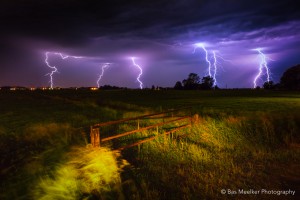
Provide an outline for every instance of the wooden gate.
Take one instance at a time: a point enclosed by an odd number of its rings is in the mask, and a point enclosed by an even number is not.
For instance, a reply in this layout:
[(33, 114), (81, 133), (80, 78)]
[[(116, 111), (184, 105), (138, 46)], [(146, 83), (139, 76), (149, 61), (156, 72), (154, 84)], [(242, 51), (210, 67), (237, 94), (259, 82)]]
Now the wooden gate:
[[(174, 113), (178, 112), (179, 111), (189, 109), (187, 108), (182, 108), (180, 109), (175, 109), (164, 112), (139, 116), (137, 117), (121, 119), (121, 120), (112, 121), (96, 124), (90, 127), (90, 135), (91, 143), (93, 147), (100, 147), (101, 143), (112, 140), (139, 132), (151, 129), (155, 129), (155, 127), (157, 131), (157, 135), (148, 138), (141, 141), (136, 142), (132, 144), (127, 145), (123, 147), (118, 148), (118, 150), (122, 150), (131, 147), (150, 141), (156, 138), (161, 135), (165, 136), (172, 133), (184, 128), (190, 127), (192, 123), (192, 117), (190, 116), (184, 116), (174, 117)], [(100, 128), (106, 126), (110, 125), (119, 124), (131, 121), (135, 121), (133, 120), (137, 120), (137, 128), (133, 130), (125, 132), (112, 136), (104, 138), (103, 139), (100, 135)], [(148, 117), (158, 116), (161, 115), (163, 120), (163, 122), (153, 124), (149, 126), (144, 127), (140, 127), (140, 121), (147, 118)], [(186, 123), (180, 126), (176, 127), (175, 127), (168, 131), (161, 134), (158, 133), (158, 128), (163, 126), (167, 124), (171, 124), (179, 121), (183, 121)], [(164, 120), (168, 118), (165, 114), (171, 114), (172, 119), (167, 121)]]

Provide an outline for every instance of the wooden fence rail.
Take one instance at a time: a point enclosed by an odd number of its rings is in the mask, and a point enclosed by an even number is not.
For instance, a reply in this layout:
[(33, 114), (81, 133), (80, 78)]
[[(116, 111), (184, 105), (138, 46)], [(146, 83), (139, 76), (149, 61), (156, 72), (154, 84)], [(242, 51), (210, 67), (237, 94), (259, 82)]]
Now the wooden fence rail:
[(115, 121), (106, 122), (93, 125), (94, 128), (99, 127), (110, 125), (117, 124), (124, 122), (140, 119), (142, 119), (148, 117), (159, 115), (170, 113), (173, 113), (181, 110), (185, 110), (190, 108), (192, 107), (185, 107), (183, 108), (177, 109), (173, 109), (168, 111), (157, 113), (144, 115), (136, 117), (131, 118), (127, 118)]
[[(161, 135), (155, 135), (157, 136), (153, 136), (141, 141), (139, 141), (135, 143), (122, 147), (121, 147), (116, 150), (124, 150), (124, 149), (139, 145), (144, 143), (155, 139), (159, 136)], [(186, 124), (188, 125), (184, 125), (171, 130), (172, 131), (169, 131), (162, 134), (167, 135), (175, 132), (181, 129), (186, 128), (191, 126), (191, 124)]]
[[(185, 110), (191, 107), (187, 107), (185, 108), (175, 109), (164, 112), (157, 113), (153, 114), (149, 114), (131, 118), (128, 118), (120, 120), (101, 123), (93, 125), (90, 129), (90, 133), (91, 143), (93, 147), (100, 147), (102, 141), (103, 142), (108, 141), (129, 135), (139, 132), (155, 128), (157, 128), (157, 134), (158, 132), (158, 127), (160, 127), (164, 125), (173, 123), (179, 121), (188, 120), (188, 123), (178, 127), (176, 127), (169, 131), (162, 134), (166, 135), (187, 127), (191, 126), (192, 122), (192, 120), (191, 116), (176, 117), (176, 119), (174, 119), (154, 124), (149, 126), (140, 128), (139, 125), (139, 120), (145, 119), (149, 119), (149, 117), (157, 116), (159, 115), (163, 115), (162, 119), (169, 118), (164, 115), (171, 112), (172, 114), (173, 119), (174, 118), (173, 113), (181, 110)], [(100, 133), (100, 127), (109, 126), (107, 125), (119, 124), (130, 121), (134, 121), (132, 120), (138, 120), (137, 129), (112, 136), (104, 138), (101, 138)], [(135, 143), (128, 145), (127, 146), (118, 148), (118, 150), (122, 150), (131, 147), (150, 141), (154, 139), (160, 135), (156, 135)]]

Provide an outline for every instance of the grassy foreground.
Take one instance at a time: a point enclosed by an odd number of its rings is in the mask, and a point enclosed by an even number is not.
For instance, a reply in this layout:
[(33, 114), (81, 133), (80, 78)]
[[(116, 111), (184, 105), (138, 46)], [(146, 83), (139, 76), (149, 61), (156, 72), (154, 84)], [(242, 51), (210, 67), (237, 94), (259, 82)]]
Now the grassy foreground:
[[(245, 199), (296, 198), (300, 191), (300, 94), (295, 92), (269, 91), (228, 90), (228, 91), (90, 91), (0, 92), (0, 107), (1, 193), (0, 199), (151, 199)], [(96, 123), (136, 116), (184, 106), (192, 106), (185, 114), (198, 114), (199, 118), (191, 128), (177, 132), (172, 139), (162, 137), (140, 146), (125, 150), (121, 154), (112, 152), (107, 148), (94, 150), (87, 147), (89, 126)], [(297, 190), (295, 195), (262, 194), (258, 195), (221, 194), (221, 189), (236, 191), (240, 189), (247, 190)], [(103, 131), (106, 136), (114, 134), (121, 128), (112, 126)], [(133, 137), (139, 137), (152, 134), (151, 131), (137, 134)], [(130, 124), (122, 127), (123, 131), (132, 129)]]

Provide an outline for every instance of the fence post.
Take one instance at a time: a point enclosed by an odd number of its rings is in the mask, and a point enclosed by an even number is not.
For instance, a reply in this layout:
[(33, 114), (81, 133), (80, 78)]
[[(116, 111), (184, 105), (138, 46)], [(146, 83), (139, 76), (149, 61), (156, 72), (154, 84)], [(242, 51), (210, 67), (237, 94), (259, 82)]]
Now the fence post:
[(93, 147), (94, 141), (93, 128), (94, 127), (90, 126), (90, 141)]
[(196, 114), (192, 116), (191, 117), (191, 125), (198, 122), (199, 120), (199, 116), (200, 115)]
[(138, 147), (138, 155), (140, 155), (140, 151), (141, 147), (139, 146), (142, 144), (139, 144)]
[(91, 143), (93, 147), (100, 147), (100, 133), (99, 128), (93, 128), (91, 125), (90, 133)]
[(137, 129), (140, 129), (140, 126), (139, 119), (137, 119)]

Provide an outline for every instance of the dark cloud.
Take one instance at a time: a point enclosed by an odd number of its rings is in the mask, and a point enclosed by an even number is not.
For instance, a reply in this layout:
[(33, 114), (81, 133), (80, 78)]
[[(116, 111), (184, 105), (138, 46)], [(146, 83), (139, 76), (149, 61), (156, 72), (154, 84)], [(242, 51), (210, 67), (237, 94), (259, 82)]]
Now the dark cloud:
[[(191, 31), (197, 31), (198, 26), (204, 26), (214, 24), (230, 24), (240, 30), (249, 30), (262, 27), (271, 26), (292, 19), (299, 18), (299, 13), (295, 5), (295, 1), (290, 0), (280, 1), (247, 1), (231, 0), (223, 1), (219, 0), (211, 1), (206, 0), (202, 1), (193, 0), (187, 1), (124, 1), (120, 0), (94, 1), (90, 0), (84, 1), (65, 0), (61, 1), (52, 1), (48, 0), (44, 1), (25, 0), (9, 1), (4, 0), (0, 4), (0, 15), (1, 19), (2, 35), (24, 35), (46, 39), (51, 39), (57, 42), (62, 43), (71, 44), (85, 42), (88, 37), (97, 37), (108, 35), (131, 34), (137, 37), (150, 37), (159, 38), (185, 32), (187, 27)], [(184, 27), (184, 29), (178, 29), (174, 34), (173, 30), (180, 27)]]
[[(86, 59), (86, 68), (90, 66), (95, 67), (97, 62), (115, 62), (117, 66), (129, 66), (128, 57), (134, 55), (142, 58), (138, 61), (148, 66), (147, 70), (149, 77), (145, 75), (148, 85), (152, 85), (151, 81), (168, 86), (193, 70), (199, 70), (199, 74), (204, 75), (206, 67), (196, 68), (200, 65), (205, 66), (205, 62), (196, 54), (192, 54), (193, 43), (200, 42), (207, 42), (209, 50), (218, 50), (238, 63), (250, 59), (256, 59), (250, 56), (256, 53), (249, 50), (258, 46), (265, 47), (266, 51), (279, 58), (279, 52), (290, 52), (291, 58), (286, 64), (297, 62), (295, 55), (299, 50), (300, 15), (295, 0), (281, 0), (277, 1), (265, 0), (251, 0), (247, 1), (233, 0), (192, 0), (178, 1), (162, 0), (158, 1), (142, 0), (104, 0), (100, 1), (88, 0), (83, 1), (67, 0), (56, 1), (52, 0), (16, 0), (12, 1), (2, 0), (0, 4), (0, 56), (2, 72), (7, 71), (5, 78), (0, 79), (0, 84), (6, 84), (8, 74), (13, 74), (9, 69), (25, 69), (34, 70), (34, 74), (43, 77), (48, 68), (42, 68), (44, 51), (60, 51), (70, 55), (83, 55)], [(238, 68), (235, 64), (224, 63), (224, 67)], [(115, 68), (110, 71), (119, 77), (123, 76)], [(224, 82), (230, 82), (229, 77), (224, 70)], [(150, 74), (156, 74), (159, 70), (161, 75), (151, 79)], [(21, 83), (26, 84), (26, 79), (20, 76)], [(232, 85), (240, 83), (232, 78)], [(237, 56), (239, 54), (251, 57), (242, 58)], [(243, 84), (250, 87), (251, 80)], [(245, 76), (248, 72), (243, 71), (240, 76)], [(249, 68), (251, 64), (245, 64), (245, 68)], [(163, 76), (174, 77), (167, 80)], [(127, 85), (129, 80), (122, 82)], [(121, 85), (122, 81), (114, 83)]]

